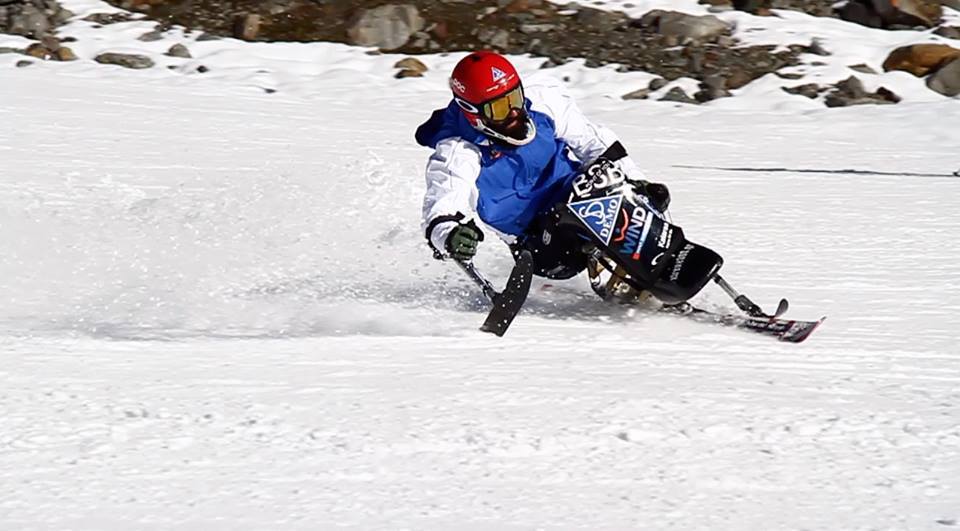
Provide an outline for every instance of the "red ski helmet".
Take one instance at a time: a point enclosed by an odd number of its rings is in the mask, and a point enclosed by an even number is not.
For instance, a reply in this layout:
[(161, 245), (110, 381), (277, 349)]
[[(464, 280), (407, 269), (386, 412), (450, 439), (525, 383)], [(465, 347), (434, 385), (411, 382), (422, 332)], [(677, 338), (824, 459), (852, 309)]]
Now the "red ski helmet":
[(455, 100), (468, 122), (475, 128), (487, 135), (514, 145), (522, 145), (531, 141), (535, 135), (535, 128), (526, 111), (524, 94), (520, 77), (513, 65), (503, 55), (490, 51), (478, 51), (468, 55), (459, 62), (454, 69), (449, 82)]

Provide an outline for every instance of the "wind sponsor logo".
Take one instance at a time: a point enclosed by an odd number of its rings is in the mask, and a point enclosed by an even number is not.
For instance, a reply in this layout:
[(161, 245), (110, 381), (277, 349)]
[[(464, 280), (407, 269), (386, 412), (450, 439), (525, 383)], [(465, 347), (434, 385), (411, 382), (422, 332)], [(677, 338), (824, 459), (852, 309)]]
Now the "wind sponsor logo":
[(621, 251), (624, 254), (629, 254), (633, 260), (640, 260), (642, 248), (650, 232), (653, 218), (650, 212), (641, 206), (636, 206), (628, 219), (626, 212), (622, 210), (623, 222), (620, 228), (620, 234), (615, 241), (622, 242)]

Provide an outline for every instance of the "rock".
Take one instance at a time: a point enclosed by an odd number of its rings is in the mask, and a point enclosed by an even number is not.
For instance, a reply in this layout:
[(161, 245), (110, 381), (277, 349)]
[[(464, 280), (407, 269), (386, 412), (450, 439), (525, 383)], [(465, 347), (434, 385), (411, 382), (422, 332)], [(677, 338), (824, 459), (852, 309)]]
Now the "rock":
[(33, 43), (28, 46), (25, 51), (25, 54), (32, 57), (45, 60), (54, 58), (53, 52), (40, 43)]
[(733, 0), (732, 3), (733, 7), (737, 10), (744, 11), (754, 14), (758, 14), (768, 12), (771, 6), (769, 0)]
[(0, 47), (0, 54), (19, 53), (25, 53), (25, 50), (20, 49), (11, 47)]
[[(504, 11), (508, 13), (520, 13), (527, 12), (533, 9), (541, 7), (543, 4), (543, 0), (513, 0), (505, 5)], [(471, 3), (469, 0), (463, 3)]]
[(623, 95), (622, 98), (624, 100), (647, 99), (651, 91), (650, 89), (642, 88)]
[(803, 79), (804, 75), (800, 73), (776, 72), (774, 74), (781, 79), (794, 80)]
[(918, 24), (910, 18), (914, 18), (926, 27), (933, 27), (937, 25), (941, 19), (943, 14), (942, 7), (938, 1), (934, 0), (899, 0), (893, 3), (897, 12), (903, 17), (903, 21), (898, 23), (914, 26)]
[(521, 24), (518, 28), (520, 32), (525, 34), (544, 33), (549, 32), (557, 28), (557, 25), (553, 24)]
[(841, 6), (838, 11), (838, 15), (841, 19), (868, 27), (879, 28), (883, 27), (883, 19), (872, 4), (866, 4), (855, 0), (851, 0)]
[(892, 51), (883, 64), (884, 71), (900, 70), (909, 72), (918, 77), (922, 77), (938, 69), (955, 58), (960, 57), (960, 50), (951, 47), (943, 44), (917, 44), (898, 48)]
[(163, 39), (162, 31), (154, 30), (143, 34), (138, 37), (137, 36), (137, 40), (144, 42), (151, 42)]
[(209, 71), (209, 68), (204, 65), (199, 65), (196, 69), (197, 72), (203, 74), (201, 73), (205, 73)]
[(960, 59), (954, 59), (927, 78), (926, 83), (929, 88), (945, 96), (954, 97), (960, 95)]
[(446, 21), (440, 21), (433, 26), (428, 32), (438, 41), (445, 41), (449, 36), (449, 27)]
[(47, 33), (51, 28), (51, 24), (45, 14), (35, 7), (29, 4), (23, 7), (19, 13), (14, 15), (9, 18), (9, 26), (7, 30), (9, 34), (20, 35), (38, 39)]
[(236, 15), (234, 19), (233, 33), (234, 37), (242, 40), (251, 41), (255, 40), (260, 30), (261, 20), (261, 16), (257, 14), (250, 14), (249, 13)]
[(874, 75), (879, 73), (866, 64), (860, 63), (861, 64), (850, 65), (847, 67), (857, 72), (867, 74), (872, 74)]
[(754, 79), (745, 71), (739, 68), (734, 70), (728, 75), (726, 84), (728, 89), (735, 90), (743, 87), (750, 83)]
[(124, 12), (117, 13), (94, 13), (84, 18), (83, 20), (95, 23), (95, 24), (106, 25), (117, 23), (130, 21), (133, 17), (130, 13)]
[(32, 65), (34, 61), (25, 60), (21, 60), (17, 62), (15, 66), (19, 68), (21, 68)]
[(681, 103), (696, 104), (699, 102), (692, 98), (680, 87), (673, 87), (667, 94), (661, 97), (659, 101), (677, 102)]
[(55, 37), (51, 36), (45, 36), (40, 39), (40, 43), (47, 49), (51, 52), (55, 52), (59, 49), (61, 45), (59, 40)]
[(409, 5), (388, 4), (377, 8), (361, 10), (347, 30), (347, 34), (351, 44), (362, 46), (373, 46), (387, 51), (399, 48), (406, 44), (412, 34), (423, 29), (424, 21), (420, 16), (416, 7)]
[(183, 58), (188, 59), (192, 57), (187, 47), (182, 44), (178, 43), (171, 46), (166, 53), (167, 56), (174, 57)]
[(494, 48), (505, 50), (509, 47), (510, 34), (507, 30), (488, 27), (481, 30), (480, 31), (477, 36), (478, 40)]
[(947, 38), (952, 39), (956, 39), (960, 40), (960, 27), (954, 26), (941, 26), (934, 31), (934, 34)]
[(876, 95), (883, 99), (892, 103), (899, 103), (901, 100), (901, 98), (891, 90), (881, 86), (881, 87), (876, 90)]
[(852, 98), (861, 98), (866, 96), (866, 91), (861, 81), (856, 76), (850, 76), (850, 77), (837, 83), (835, 86), (837, 90), (845, 96)]
[(668, 84), (667, 80), (663, 78), (655, 78), (650, 81), (648, 87), (650, 91), (655, 91), (659, 90)]
[(205, 32), (197, 37), (196, 42), (210, 41), (219, 40), (222, 38), (221, 37), (207, 32)]
[(942, 17), (942, 8), (939, 2), (935, 0), (851, 0), (839, 8), (838, 14), (842, 19), (870, 27), (892, 29), (896, 27), (907, 27), (919, 26), (934, 27)]
[(394, 64), (394, 68), (399, 68), (400, 70), (395, 76), (396, 78), (423, 77), (423, 75), (428, 69), (428, 67), (418, 59), (411, 57), (407, 57)]
[(811, 99), (816, 99), (822, 89), (817, 83), (810, 83), (792, 87), (782, 87), (782, 90), (790, 94), (804, 96)]
[(578, 27), (588, 27), (593, 31), (603, 32), (616, 30), (618, 28), (627, 26), (630, 21), (630, 19), (622, 13), (611, 11), (605, 11), (589, 8), (582, 8), (575, 17)]
[(145, 69), (154, 66), (153, 60), (146, 56), (134, 54), (128, 54), (107, 52), (97, 55), (94, 59), (97, 63), (115, 65), (133, 69)]
[(699, 91), (694, 95), (694, 99), (701, 103), (725, 97), (731, 96), (730, 92), (726, 90), (726, 81), (722, 76), (716, 75), (709, 75), (699, 84)]
[(864, 88), (861, 81), (854, 76), (850, 77), (837, 83), (834, 90), (825, 97), (824, 102), (828, 107), (838, 107), (865, 104), (892, 104), (900, 101), (901, 98), (888, 89), (881, 87), (876, 93), (868, 93)]
[(639, 22), (641, 26), (655, 28), (658, 33), (667, 36), (674, 36), (682, 41), (692, 40), (706, 42), (714, 40), (731, 29), (727, 23), (712, 15), (696, 16), (673, 11), (653, 10), (642, 17)]
[(60, 46), (55, 53), (55, 58), (59, 61), (73, 61), (78, 59), (75, 53), (68, 47), (64, 46)]
[(76, 15), (72, 12), (60, 6), (56, 11), (51, 20), (52, 20), (53, 25), (58, 26), (63, 25)]
[(814, 38), (811, 43), (811, 44), (804, 48), (807, 53), (808, 53), (820, 56), (829, 56), (832, 54), (823, 47), (821, 41), (818, 39)]

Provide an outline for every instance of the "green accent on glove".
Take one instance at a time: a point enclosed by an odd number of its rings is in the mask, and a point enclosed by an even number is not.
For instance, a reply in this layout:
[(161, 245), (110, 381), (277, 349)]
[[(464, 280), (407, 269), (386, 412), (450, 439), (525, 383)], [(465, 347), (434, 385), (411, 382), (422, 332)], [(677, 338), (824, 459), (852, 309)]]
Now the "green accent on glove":
[(460, 224), (453, 229), (447, 239), (445, 245), (447, 252), (455, 259), (461, 261), (469, 261), (475, 256), (479, 242), (483, 240), (483, 233), (471, 222), (467, 224)]

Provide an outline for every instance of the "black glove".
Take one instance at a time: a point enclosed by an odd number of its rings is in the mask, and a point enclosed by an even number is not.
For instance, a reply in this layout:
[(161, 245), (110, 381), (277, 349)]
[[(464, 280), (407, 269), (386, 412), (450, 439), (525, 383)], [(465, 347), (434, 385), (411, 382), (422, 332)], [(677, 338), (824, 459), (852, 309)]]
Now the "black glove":
[(461, 261), (469, 261), (475, 256), (479, 242), (484, 240), (484, 235), (472, 220), (465, 224), (459, 224), (450, 232), (445, 243), (446, 251), (455, 259)]
[(661, 212), (665, 212), (669, 206), (670, 202), (670, 194), (667, 186), (661, 183), (655, 183), (641, 180), (632, 182), (634, 190), (639, 194), (646, 196), (654, 207)]

